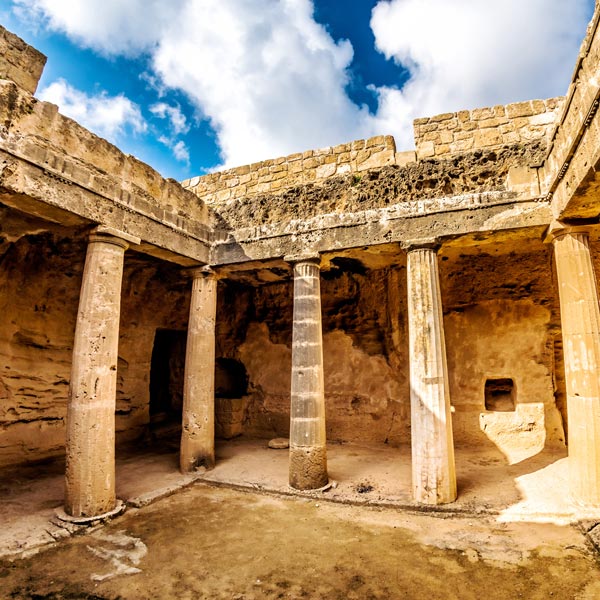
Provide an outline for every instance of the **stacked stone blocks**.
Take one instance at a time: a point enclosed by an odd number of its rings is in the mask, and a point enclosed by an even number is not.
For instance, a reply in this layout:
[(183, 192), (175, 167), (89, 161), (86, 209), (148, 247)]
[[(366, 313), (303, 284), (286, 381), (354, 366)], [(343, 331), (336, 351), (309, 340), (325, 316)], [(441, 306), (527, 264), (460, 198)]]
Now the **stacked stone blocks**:
[(416, 119), (413, 125), (418, 159), (440, 158), (477, 149), (488, 149), (502, 146), (529, 142), (547, 137), (558, 119), (563, 102), (563, 98), (553, 98), (545, 100), (534, 100), (505, 105), (467, 110), (451, 113), (445, 113), (427, 118)]
[(293, 154), (186, 180), (182, 182), (183, 187), (193, 190), (202, 199), (209, 203), (219, 203), (240, 198), (280, 192), (287, 188), (313, 183), (335, 176), (357, 173), (370, 169), (395, 164), (404, 164), (416, 160), (414, 152), (396, 152), (394, 137), (382, 135), (335, 146)]

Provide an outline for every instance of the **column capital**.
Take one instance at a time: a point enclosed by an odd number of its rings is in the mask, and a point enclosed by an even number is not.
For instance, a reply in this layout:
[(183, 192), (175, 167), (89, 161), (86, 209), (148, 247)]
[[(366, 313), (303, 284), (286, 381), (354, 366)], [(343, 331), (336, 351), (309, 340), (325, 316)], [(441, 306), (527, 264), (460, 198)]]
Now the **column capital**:
[(432, 250), (436, 252), (440, 249), (441, 245), (439, 238), (432, 237), (430, 238), (425, 238), (414, 240), (405, 241), (400, 243), (400, 247), (407, 253), (417, 250), (428, 249)]
[(311, 263), (315, 264), (320, 267), (321, 263), (321, 256), (317, 253), (307, 253), (303, 254), (296, 254), (284, 255), (283, 260), (291, 264), (306, 263)]
[(543, 242), (547, 244), (551, 243), (558, 238), (568, 234), (582, 234), (589, 235), (593, 224), (576, 225), (578, 226), (563, 223), (557, 220), (553, 220), (546, 230), (543, 237)]
[(184, 272), (194, 279), (204, 278), (209, 279), (209, 278), (220, 279), (219, 273), (212, 267), (208, 265), (201, 266), (197, 266), (184, 269)]
[(102, 242), (120, 246), (126, 250), (130, 244), (139, 245), (142, 239), (111, 227), (99, 225), (90, 231), (89, 240), (91, 242)]

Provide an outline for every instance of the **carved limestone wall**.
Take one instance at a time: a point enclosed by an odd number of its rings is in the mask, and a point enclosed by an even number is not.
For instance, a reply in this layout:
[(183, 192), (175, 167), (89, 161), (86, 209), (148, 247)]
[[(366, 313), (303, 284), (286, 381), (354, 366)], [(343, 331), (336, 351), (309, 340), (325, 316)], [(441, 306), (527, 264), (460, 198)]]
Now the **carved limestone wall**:
[[(7, 228), (0, 226), (0, 373), (0, 465), (32, 461), (63, 454), (65, 441), (65, 423), (73, 340), (86, 247), (85, 236), (50, 233), (28, 235), (6, 242)], [(189, 280), (177, 269), (129, 251), (126, 255), (122, 297), (116, 414), (117, 439), (122, 442), (142, 435), (149, 421), (150, 367), (155, 334), (158, 328), (186, 331), (189, 306)]]

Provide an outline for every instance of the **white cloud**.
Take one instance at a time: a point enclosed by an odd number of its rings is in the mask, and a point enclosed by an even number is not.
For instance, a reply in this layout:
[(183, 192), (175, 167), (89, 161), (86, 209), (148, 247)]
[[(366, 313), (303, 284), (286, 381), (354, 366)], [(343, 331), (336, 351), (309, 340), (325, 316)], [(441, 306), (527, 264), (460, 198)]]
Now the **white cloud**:
[(412, 144), (412, 118), (438, 113), (564, 94), (568, 85), (590, 8), (590, 0), (504, 0), (500, 2), (484, 2), (476, 0), (380, 0), (373, 10), (371, 24), (378, 48), (385, 56), (411, 69), (411, 79), (403, 89), (379, 88), (380, 107), (376, 119), (381, 127), (395, 134), (399, 147)]
[[(590, 0), (506, 0), (497, 3), (480, 0), (380, 0), (374, 10), (371, 24), (378, 47), (386, 56), (409, 68), (413, 77), (401, 90), (393, 86), (373, 88), (380, 101), (375, 116), (352, 102), (345, 91), (354, 50), (348, 41), (334, 41), (324, 28), (314, 21), (312, 0), (142, 0), (12, 0), (34, 20), (43, 18), (50, 28), (63, 31), (73, 39), (106, 54), (147, 52), (157, 86), (182, 90), (214, 128), (226, 167), (381, 133), (395, 134), (399, 149), (412, 147), (412, 119), (434, 113), (565, 93), (589, 11)], [(155, 115), (169, 118), (174, 128), (184, 126), (164, 102), (155, 105)], [(182, 158), (187, 150), (184, 145), (178, 148)], [(168, 146), (174, 150), (175, 142), (172, 135)]]
[(12, 0), (18, 15), (27, 20), (45, 21), (51, 29), (63, 32), (83, 46), (94, 49), (106, 55), (131, 54), (151, 48), (158, 40), (165, 23), (178, 14), (187, 0)]
[(175, 138), (162, 135), (158, 137), (158, 141), (162, 144), (169, 148), (172, 152), (175, 159), (187, 165), (191, 164), (190, 163), (190, 155), (189, 150), (185, 143), (181, 140), (177, 141)]
[(164, 31), (153, 55), (154, 70), (167, 86), (183, 90), (211, 121), (226, 165), (242, 164), (259, 159), (337, 143), (368, 133), (367, 111), (354, 105), (346, 95), (347, 67), (352, 59), (352, 48), (347, 41), (335, 43), (322, 26), (315, 22), (312, 15), (313, 4), (308, 0), (265, 0), (258, 9), (256, 3), (245, 0), (205, 0), (204, 2), (190, 1)]
[(174, 135), (186, 134), (189, 130), (189, 126), (186, 118), (179, 106), (172, 106), (164, 102), (160, 102), (150, 106), (149, 109), (152, 114), (162, 119), (168, 119)]
[(58, 105), (60, 112), (77, 121), (95, 133), (115, 142), (129, 129), (136, 133), (146, 132), (147, 127), (139, 107), (123, 95), (109, 96), (105, 91), (95, 96), (90, 96), (68, 84), (65, 80), (59, 79), (43, 89), (38, 94), (39, 99)]
[(178, 141), (172, 146), (173, 153), (176, 159), (182, 162), (189, 163), (190, 158), (189, 151), (187, 147), (183, 141)]

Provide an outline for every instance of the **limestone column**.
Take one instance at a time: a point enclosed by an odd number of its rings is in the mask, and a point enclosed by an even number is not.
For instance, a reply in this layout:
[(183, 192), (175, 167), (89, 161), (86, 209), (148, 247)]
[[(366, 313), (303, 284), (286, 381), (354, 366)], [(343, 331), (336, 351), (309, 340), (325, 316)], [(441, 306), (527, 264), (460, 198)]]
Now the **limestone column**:
[(190, 472), (200, 465), (210, 469), (214, 467), (215, 461), (214, 432), (214, 417), (215, 337), (217, 281), (216, 273), (208, 267), (202, 267), (191, 271), (193, 279), (186, 351), (183, 399), (182, 432), (180, 452), (180, 468), (182, 472)]
[(293, 263), (294, 288), (291, 393), (289, 482), (291, 487), (302, 490), (321, 488), (328, 483), (326, 451), (326, 438), (322, 335), (320, 287), (320, 269), (318, 256), (309, 258), (285, 258)]
[(441, 298), (436, 250), (432, 247), (410, 247), (407, 256), (409, 347), (410, 373), (412, 459), (412, 483), (414, 499), (418, 502), (431, 505), (452, 502), (456, 499), (457, 493), (449, 389)]
[(74, 517), (92, 517), (111, 511), (115, 506), (115, 411), (121, 290), (124, 256), (129, 241), (140, 241), (125, 234), (112, 235), (113, 230), (99, 227), (90, 235), (85, 264), (75, 332), (67, 420), (66, 449), (66, 489), (65, 512)]
[(573, 499), (585, 505), (600, 506), (600, 314), (596, 280), (589, 247), (588, 232), (583, 228), (558, 228), (554, 224), (550, 231), (554, 252), (558, 280), (567, 396), (568, 428), (568, 449), (571, 492)]

